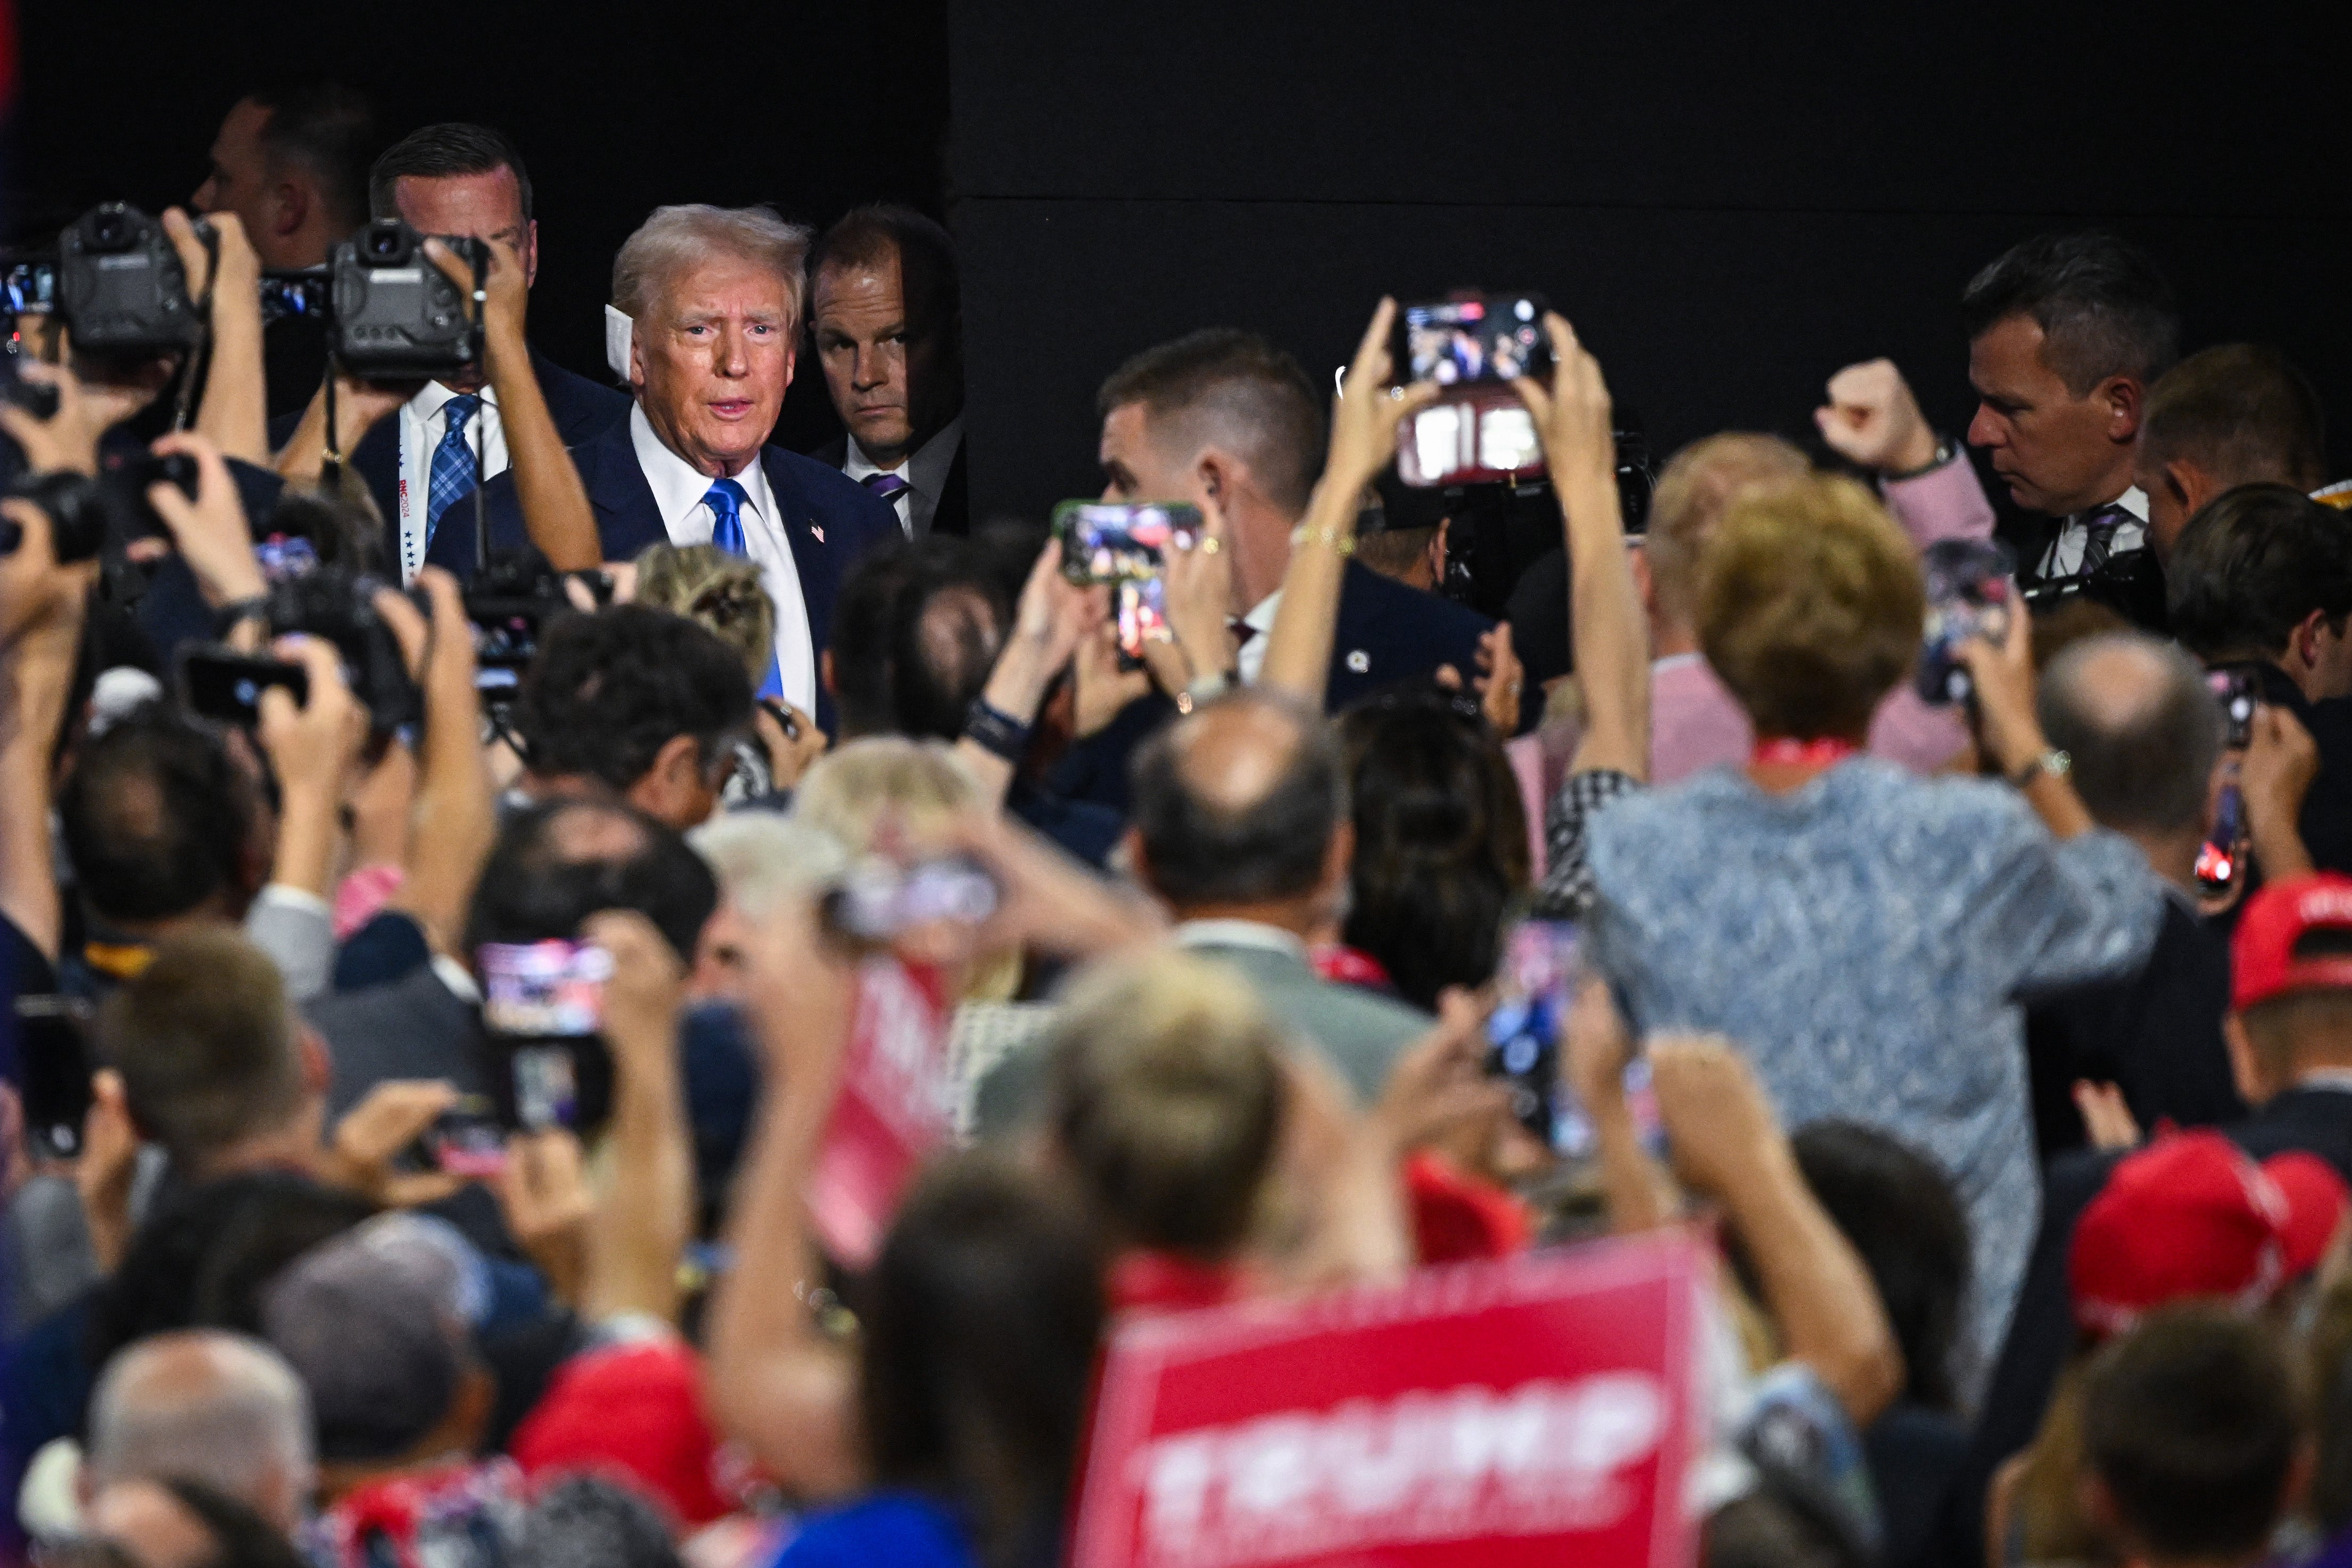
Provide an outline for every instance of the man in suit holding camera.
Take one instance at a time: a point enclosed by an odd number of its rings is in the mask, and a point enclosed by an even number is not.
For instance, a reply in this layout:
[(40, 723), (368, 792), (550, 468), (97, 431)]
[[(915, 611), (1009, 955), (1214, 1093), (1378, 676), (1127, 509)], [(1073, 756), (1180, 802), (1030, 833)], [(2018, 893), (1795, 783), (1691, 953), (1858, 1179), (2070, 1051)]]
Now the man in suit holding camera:
[[(498, 396), (479, 364), (430, 382), (388, 413), (376, 399), (374, 421), (351, 448), (347, 461), (364, 481), (386, 523), (385, 561), (397, 563), (404, 582), (413, 581), (446, 514), (470, 527), (471, 507), (451, 509), (478, 484), (506, 472), (510, 461)], [(375, 218), (401, 218), (422, 234), (475, 237), (506, 244), (522, 265), (526, 285), (536, 279), (538, 253), (530, 181), (519, 153), (504, 134), (485, 125), (447, 121), (410, 133), (377, 159), (369, 175), (369, 204)], [(626, 416), (627, 397), (562, 368), (533, 351), (530, 365), (564, 445), (575, 447)], [(294, 425), (289, 419), (272, 433), (281, 444)], [(353, 413), (366, 415), (369, 397), (362, 393)]]
[[(692, 204), (658, 208), (623, 246), (614, 262), (614, 304), (632, 321), (629, 363), (635, 404), (626, 416), (572, 451), (592, 507), (604, 560), (628, 560), (650, 543), (713, 544), (757, 562), (775, 612), (775, 647), (760, 694), (781, 697), (829, 728), (830, 705), (817, 681), (817, 650), (828, 645), (832, 607), (844, 573), (866, 550), (899, 534), (890, 506), (837, 469), (767, 444), (793, 374), (809, 233), (761, 207), (726, 209)], [(486, 492), (493, 550), (515, 551), (526, 538), (512, 474), (492, 480)], [(467, 578), (473, 573), (470, 530), (445, 527), (433, 538), (427, 559)]]

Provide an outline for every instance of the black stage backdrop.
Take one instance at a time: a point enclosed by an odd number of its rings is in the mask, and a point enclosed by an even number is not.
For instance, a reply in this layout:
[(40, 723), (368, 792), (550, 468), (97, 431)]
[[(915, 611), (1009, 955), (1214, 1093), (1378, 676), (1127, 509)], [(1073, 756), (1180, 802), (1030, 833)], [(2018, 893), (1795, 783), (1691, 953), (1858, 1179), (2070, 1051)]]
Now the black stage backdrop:
[(1578, 327), (1660, 451), (1732, 426), (1807, 436), (1822, 381), (1842, 363), (1882, 353), (1897, 359), (1939, 424), (1958, 433), (1971, 411), (1955, 300), (1970, 273), (2015, 239), (2042, 228), (2103, 222), (2149, 247), (2181, 292), (2189, 347), (2243, 337), (2277, 342), (2315, 378), (2329, 403), (2337, 474), (2352, 472), (2351, 133), (2325, 62), (2346, 58), (2343, 12), (2260, 5), (2144, 8), (1998, 0), (1957, 6), (1677, 0), (1621, 5), (1372, 0), (1310, 6), (1276, 0), (958, 0), (953, 13), (951, 182), (966, 275), (974, 502), (1025, 510), (1094, 489), (1092, 389), (1123, 354), (1194, 326), (1223, 321), (1271, 333), (1321, 377), (1348, 355), (1380, 293), (1430, 294), (1460, 285), (1544, 290)]
[[(8, 175), (10, 231), (21, 237), (109, 195), (156, 207), (190, 191), (221, 111), (261, 73), (331, 67), (375, 92), (391, 134), (435, 118), (487, 118), (518, 136), (537, 184), (543, 257), (533, 336), (565, 363), (595, 372), (611, 252), (659, 201), (765, 202), (819, 224), (859, 200), (890, 196), (948, 214), (964, 251), (972, 483), (980, 509), (1028, 511), (1094, 487), (1092, 388), (1125, 353), (1193, 326), (1226, 321), (1267, 331), (1321, 375), (1346, 356), (1375, 298), (1472, 285), (1543, 289), (1578, 323), (1659, 450), (1732, 425), (1807, 435), (1821, 381), (1843, 362), (1885, 353), (1904, 364), (1938, 423), (1958, 430), (1969, 411), (1954, 300), (1968, 274), (2015, 237), (2045, 226), (2105, 222), (2150, 247), (2182, 292), (2190, 346), (2243, 336), (2286, 347), (2327, 395), (2339, 473), (2352, 472), (2352, 141), (2330, 73), (2351, 43), (2340, 11), (2305, 7), (2144, 8), (1986, 0), (1964, 8), (1677, 0), (1611, 7), (1522, 0), (1368, 0), (1314, 5), (1255, 0), (870, 0), (840, 5), (282, 5), (51, 0), (21, 7), (23, 87)], [(828, 433), (818, 376), (804, 365), (781, 437), (804, 446)]]
[[(154, 211), (192, 193), (223, 112), (260, 76), (325, 69), (371, 91), (387, 140), (435, 120), (478, 119), (500, 126), (519, 142), (533, 179), (541, 254), (530, 324), (535, 343), (572, 369), (604, 378), (602, 310), (615, 248), (653, 206), (667, 202), (772, 203), (790, 218), (822, 225), (862, 200), (898, 199), (938, 214), (948, 104), (946, 0), (856, 0), (851, 4), (646, 5), (603, 0), (545, 0), (545, 4), (272, 4), (231, 0), (173, 6), (147, 0), (35, 0), (18, 5), (23, 70), (9, 170), (11, 237), (58, 227), (97, 200), (122, 197)], [(803, 357), (778, 437), (791, 446), (810, 446), (837, 432), (817, 370)]]

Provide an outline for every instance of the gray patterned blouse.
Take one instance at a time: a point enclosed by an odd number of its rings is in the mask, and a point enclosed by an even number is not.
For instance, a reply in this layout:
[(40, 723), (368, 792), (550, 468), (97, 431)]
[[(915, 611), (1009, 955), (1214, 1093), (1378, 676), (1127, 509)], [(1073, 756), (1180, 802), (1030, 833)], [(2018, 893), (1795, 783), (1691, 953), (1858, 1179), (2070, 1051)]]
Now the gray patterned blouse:
[(1672, 788), (1622, 798), (1590, 820), (1590, 858), (1597, 889), (1587, 942), (1594, 962), (1616, 987), (1638, 1032), (1681, 1028), (1724, 1033), (1746, 1046), (1787, 1127), (1836, 1116), (1879, 1127), (1937, 1159), (1953, 1177), (1974, 1232), (1973, 1342), (1988, 1356), (2000, 1344), (2038, 1222), (2039, 1200), (2019, 1001), (2032, 994), (2132, 971), (2150, 952), (2163, 904), (2160, 885), (2134, 844), (2104, 829), (2056, 842), (2011, 788), (1975, 779), (1923, 779), (1861, 756), (1783, 795), (1766, 795), (1733, 768), (1712, 769)]

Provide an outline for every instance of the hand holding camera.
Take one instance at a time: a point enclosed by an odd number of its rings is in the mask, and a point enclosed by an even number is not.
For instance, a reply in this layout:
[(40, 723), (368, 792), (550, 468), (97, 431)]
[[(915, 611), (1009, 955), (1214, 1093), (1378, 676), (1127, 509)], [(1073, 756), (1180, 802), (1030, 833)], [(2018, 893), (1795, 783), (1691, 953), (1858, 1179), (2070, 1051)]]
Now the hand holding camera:
[(1597, 359), (1581, 344), (1568, 321), (1555, 312), (1546, 312), (1541, 321), (1550, 346), (1553, 373), (1549, 387), (1530, 374), (1510, 383), (1533, 418), (1548, 468), (1557, 489), (1565, 495), (1576, 480), (1615, 476), (1616, 459), (1612, 401)]
[(1860, 468), (1882, 473), (1906, 474), (1926, 469), (1935, 462), (1938, 441), (1903, 375), (1892, 361), (1883, 358), (1842, 368), (1826, 384), (1827, 403), (1815, 411), (1815, 421), (1826, 444), (1840, 456)]
[(1324, 483), (1337, 486), (1350, 500), (1397, 458), (1399, 426), (1408, 416), (1436, 401), (1442, 389), (1435, 380), (1417, 380), (1406, 384), (1391, 384), (1398, 367), (1390, 344), (1399, 309), (1393, 298), (1382, 297), (1346, 374), (1333, 411)]
[(32, 398), (0, 398), (0, 428), (23, 450), (28, 468), (35, 474), (68, 472), (91, 477), (98, 472), (98, 444), (104, 432), (126, 415), (115, 406), (115, 400), (99, 395), (68, 368), (28, 360), (18, 363), (16, 374), (27, 387), (47, 389), (54, 398), (54, 410), (44, 416), (26, 405)]
[(2321, 768), (2316, 742), (2292, 711), (2264, 703), (2252, 715), (2249, 742), (2239, 770), (2250, 841), (2268, 879), (2275, 881), (2310, 873), (2314, 867), (2297, 829), (2303, 804)]
[(157, 439), (152, 449), (156, 454), (193, 458), (196, 470), (196, 491), (193, 500), (176, 484), (160, 481), (147, 488), (146, 499), (169, 531), (173, 543), (189, 567), (207, 605), (215, 608), (263, 596), (268, 584), (255, 556), (251, 528), (219, 447), (204, 437), (191, 432), (174, 432)]

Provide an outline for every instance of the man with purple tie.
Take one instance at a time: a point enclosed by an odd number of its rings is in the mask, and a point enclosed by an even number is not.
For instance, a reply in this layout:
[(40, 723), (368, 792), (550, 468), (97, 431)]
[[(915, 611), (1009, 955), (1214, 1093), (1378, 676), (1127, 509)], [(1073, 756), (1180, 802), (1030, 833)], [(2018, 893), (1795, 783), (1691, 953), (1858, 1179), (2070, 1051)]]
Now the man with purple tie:
[(968, 503), (961, 420), (963, 388), (960, 352), (960, 297), (951, 242), (939, 224), (908, 208), (885, 205), (856, 208), (834, 224), (818, 242), (810, 262), (812, 338), (830, 397), (846, 432), (843, 438), (814, 454), (891, 504), (907, 536), (968, 533)]
[[(829, 727), (829, 706), (817, 678), (818, 652), (827, 644), (833, 603), (844, 572), (864, 551), (899, 533), (897, 519), (887, 503), (834, 468), (767, 445), (794, 370), (809, 233), (764, 208), (659, 207), (623, 246), (614, 262), (614, 305), (632, 320), (629, 372), (635, 402), (627, 417), (573, 452), (595, 513), (605, 559), (627, 560), (649, 543), (714, 544), (756, 562), (777, 614), (774, 654), (761, 695), (782, 698)], [(510, 479), (503, 475), (488, 489), (494, 547), (520, 548), (523, 533)], [(472, 565), (454, 530), (436, 534), (431, 559), (462, 572)]]

